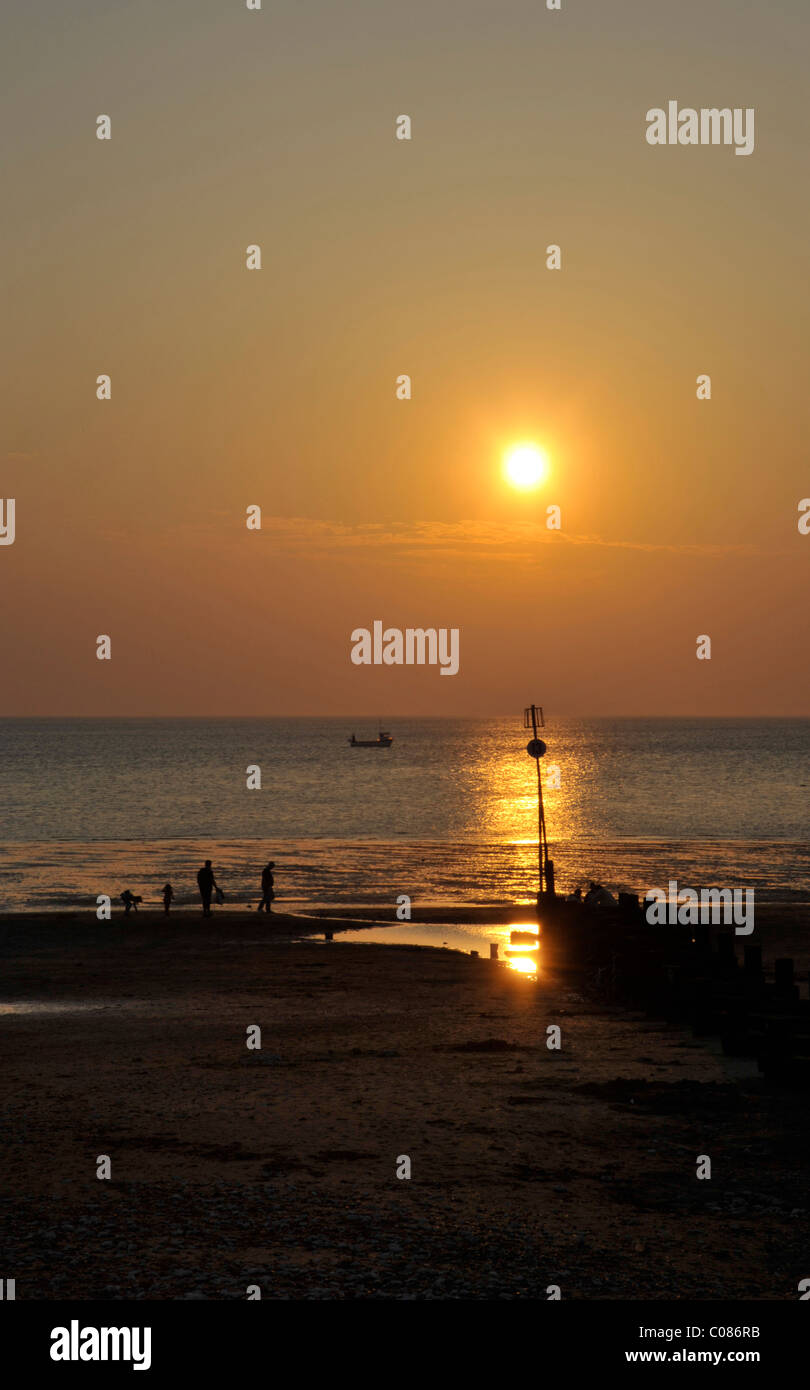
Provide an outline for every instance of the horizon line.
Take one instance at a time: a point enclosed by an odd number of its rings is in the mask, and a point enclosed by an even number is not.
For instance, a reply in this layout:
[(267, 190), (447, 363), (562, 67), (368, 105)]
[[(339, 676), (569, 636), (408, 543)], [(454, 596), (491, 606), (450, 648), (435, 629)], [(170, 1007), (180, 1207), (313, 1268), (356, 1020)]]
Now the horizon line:
[[(0, 721), (96, 720), (204, 721), (293, 720), (328, 721), (361, 720), (375, 723), (405, 720), (431, 719), (452, 721), (498, 719), (518, 719), (521, 715), (511, 711), (474, 714), (418, 713), (389, 713), (382, 717), (366, 713), (310, 714), (295, 713), (215, 714), (96, 713), (90, 714), (18, 714), (0, 713)], [(620, 714), (562, 713), (551, 715), (549, 719), (608, 720), (648, 719), (653, 720), (810, 720), (810, 712), (799, 714), (750, 713), (738, 714), (718, 713), (712, 714), (656, 713), (637, 711)]]

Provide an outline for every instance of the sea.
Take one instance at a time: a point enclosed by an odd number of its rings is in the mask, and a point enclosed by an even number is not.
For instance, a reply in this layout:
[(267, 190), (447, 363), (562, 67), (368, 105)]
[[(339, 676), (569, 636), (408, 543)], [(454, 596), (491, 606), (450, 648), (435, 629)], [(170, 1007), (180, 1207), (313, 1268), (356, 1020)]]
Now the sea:
[[(0, 721), (3, 804), (0, 810), (0, 913), (94, 907), (98, 895), (130, 890), (157, 907), (164, 882), (173, 883), (176, 907), (197, 902), (195, 872), (206, 857), (212, 859), (227, 910), (257, 905), (261, 867), (274, 859), (278, 910), (365, 904), (390, 908), (405, 894), (413, 906), (531, 903), (538, 888), (537, 762), (525, 751), (529, 737), (519, 718), (391, 718), (384, 723), (395, 739), (390, 749), (350, 748), (349, 737), (375, 738), (378, 726), (365, 717), (241, 719), (7, 719)], [(759, 901), (810, 900), (810, 719), (553, 718), (541, 732), (547, 750), (540, 763), (548, 837), (559, 889), (566, 893), (595, 879), (615, 891), (645, 892), (675, 879), (682, 886), (754, 887)]]

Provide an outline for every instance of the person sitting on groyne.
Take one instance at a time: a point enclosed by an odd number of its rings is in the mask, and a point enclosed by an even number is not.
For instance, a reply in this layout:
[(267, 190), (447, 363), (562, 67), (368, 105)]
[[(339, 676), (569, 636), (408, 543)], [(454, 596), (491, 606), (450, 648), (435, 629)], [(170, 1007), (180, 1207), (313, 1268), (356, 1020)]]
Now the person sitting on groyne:
[(584, 898), (584, 905), (589, 907), (594, 906), (616, 906), (617, 901), (611, 893), (604, 886), (597, 882), (591, 881), (589, 889)]

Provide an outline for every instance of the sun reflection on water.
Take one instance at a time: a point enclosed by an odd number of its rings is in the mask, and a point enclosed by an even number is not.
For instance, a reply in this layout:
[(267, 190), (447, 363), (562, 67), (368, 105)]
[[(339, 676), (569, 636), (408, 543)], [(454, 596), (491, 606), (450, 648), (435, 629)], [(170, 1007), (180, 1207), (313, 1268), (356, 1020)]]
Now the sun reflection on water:
[[(527, 979), (537, 978), (542, 971), (540, 935), (537, 923), (521, 921), (504, 924), (420, 923), (373, 924), (366, 928), (341, 929), (335, 919), (329, 923), (331, 942), (361, 944), (406, 945), (449, 949), (490, 959)], [(498, 949), (495, 956), (491, 954), (493, 946)]]
[[(479, 750), (479, 795), (469, 799), (468, 808), (493, 841), (509, 847), (515, 856), (510, 865), (510, 882), (505, 891), (517, 899), (517, 883), (536, 882), (539, 887), (537, 777), (535, 761), (526, 752), (525, 741), (520, 730), (513, 745), (493, 744), (491, 752)], [(550, 730), (547, 755), (540, 761), (545, 814), (552, 857), (556, 848), (580, 840), (585, 832), (581, 811), (582, 787), (593, 784), (595, 772), (592, 754), (587, 746), (556, 745)]]
[(511, 969), (521, 974), (530, 975), (537, 975), (539, 967), (539, 962), (534, 956), (526, 955), (510, 955), (506, 962)]
[(505, 938), (508, 933), (508, 944), (505, 944), (504, 955), (504, 962), (511, 970), (528, 977), (537, 977), (540, 972), (540, 942), (539, 929), (536, 923), (529, 922), (525, 923), (512, 923), (501, 929)]

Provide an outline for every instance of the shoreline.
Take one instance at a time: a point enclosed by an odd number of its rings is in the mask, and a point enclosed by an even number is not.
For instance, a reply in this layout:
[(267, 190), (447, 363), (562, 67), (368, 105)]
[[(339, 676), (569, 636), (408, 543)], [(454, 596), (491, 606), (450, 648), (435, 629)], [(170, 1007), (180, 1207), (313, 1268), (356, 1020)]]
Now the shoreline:
[[(240, 837), (174, 840), (123, 839), (7, 842), (0, 847), (0, 908), (19, 912), (95, 911), (100, 894), (109, 894), (116, 913), (124, 888), (143, 896), (144, 907), (160, 910), (163, 883), (173, 883), (175, 911), (199, 909), (196, 871), (205, 858), (213, 858), (215, 875), (225, 894), (224, 912), (250, 910), (259, 904), (261, 866), (269, 857), (275, 860), (277, 904), (295, 913), (392, 910), (400, 893), (407, 893), (414, 905), (446, 912), (465, 911), (474, 897), (478, 907), (493, 909), (520, 901), (531, 907), (537, 891), (537, 845), (525, 840), (403, 836), (369, 840), (347, 835), (344, 839), (293, 837), (280, 841)], [(681, 886), (730, 886), (754, 891), (756, 905), (810, 903), (810, 841), (674, 840), (641, 838), (551, 841), (559, 891), (566, 893), (597, 879), (612, 891), (643, 894), (675, 877)]]

